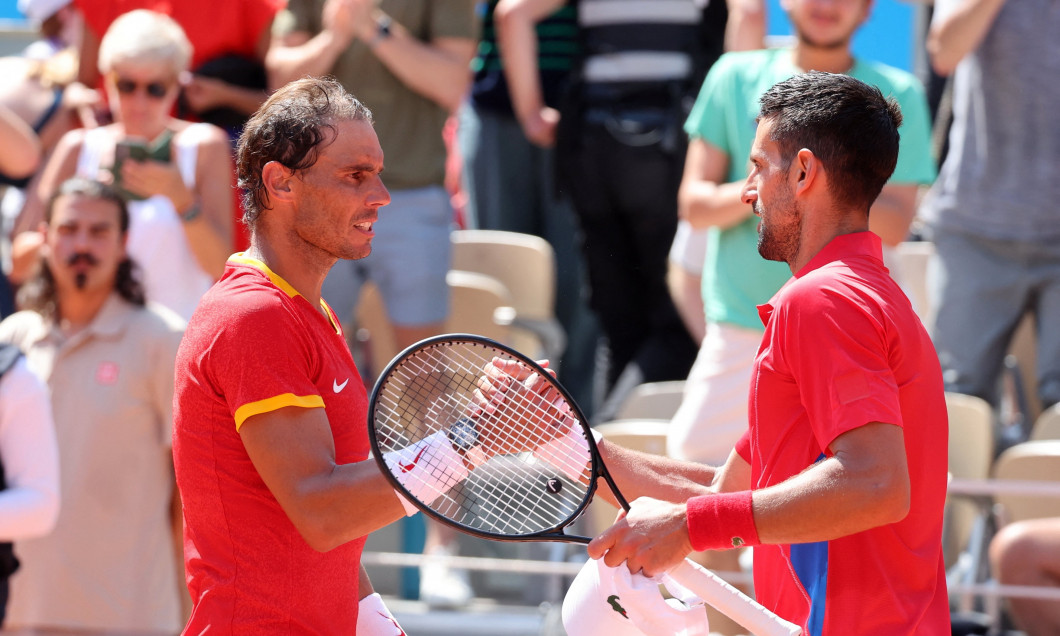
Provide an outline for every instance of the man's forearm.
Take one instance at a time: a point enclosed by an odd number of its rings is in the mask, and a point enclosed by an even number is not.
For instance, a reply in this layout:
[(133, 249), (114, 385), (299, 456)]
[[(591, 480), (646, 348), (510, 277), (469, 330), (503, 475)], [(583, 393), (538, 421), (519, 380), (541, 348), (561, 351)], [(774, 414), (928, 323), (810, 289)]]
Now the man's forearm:
[(947, 76), (951, 74), (962, 59), (978, 47), (993, 23), (1005, 0), (965, 0), (950, 13), (933, 22), (929, 32), (926, 44), (933, 68), (941, 75)]
[(304, 34), (295, 34), (287, 39), (301, 42), (297, 44), (279, 44), (272, 47), (266, 58), (269, 91), (275, 90), (294, 80), (304, 76), (320, 76), (328, 74), (332, 69), (341, 52), (349, 46), (350, 40), (325, 29), (310, 39)]
[(740, 200), (743, 182), (719, 183), (701, 180), (683, 182), (679, 193), (678, 200), (680, 217), (689, 221), (694, 228), (701, 229), (712, 227), (727, 229), (740, 224), (753, 214), (751, 207)]
[(454, 111), (459, 107), (467, 92), (471, 78), (469, 65), (474, 52), (474, 41), (469, 38), (444, 38), (434, 42), (424, 42), (418, 39), (400, 24), (391, 21), (388, 27), (389, 35), (381, 38), (377, 36), (367, 42), (371, 50), (387, 69), (413, 91), (433, 101), (449, 111)]
[[(630, 450), (609, 442), (605, 439), (598, 445), (605, 463), (623, 496), (628, 501), (647, 496), (673, 502), (683, 502), (692, 497), (711, 492), (710, 486), (718, 469), (706, 465), (680, 461), (656, 455)], [(599, 494), (612, 503), (616, 503), (605, 483), (601, 481)]]
[(918, 189), (918, 185), (887, 185), (871, 207), (869, 219), (870, 230), (879, 236), (885, 245), (893, 247), (904, 241), (908, 238), (909, 230), (915, 214)]

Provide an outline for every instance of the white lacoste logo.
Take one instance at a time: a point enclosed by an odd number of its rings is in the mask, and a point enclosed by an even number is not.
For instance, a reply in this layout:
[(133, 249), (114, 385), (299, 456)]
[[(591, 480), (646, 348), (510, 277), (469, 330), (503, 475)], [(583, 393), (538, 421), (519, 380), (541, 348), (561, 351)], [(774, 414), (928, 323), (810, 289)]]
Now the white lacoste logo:
[(337, 380), (333, 380), (333, 389), (334, 393), (339, 393), (344, 389), (350, 379), (348, 377), (345, 381), (339, 384)]

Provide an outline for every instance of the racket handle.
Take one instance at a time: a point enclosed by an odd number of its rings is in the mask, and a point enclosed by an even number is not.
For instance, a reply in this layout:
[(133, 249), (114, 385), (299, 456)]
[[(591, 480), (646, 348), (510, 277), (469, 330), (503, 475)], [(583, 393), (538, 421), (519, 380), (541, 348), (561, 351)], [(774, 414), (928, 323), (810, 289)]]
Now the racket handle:
[(682, 563), (668, 573), (670, 577), (710, 605), (736, 622), (755, 636), (799, 636), (802, 632), (802, 628), (778, 616), (707, 569), (685, 558)]

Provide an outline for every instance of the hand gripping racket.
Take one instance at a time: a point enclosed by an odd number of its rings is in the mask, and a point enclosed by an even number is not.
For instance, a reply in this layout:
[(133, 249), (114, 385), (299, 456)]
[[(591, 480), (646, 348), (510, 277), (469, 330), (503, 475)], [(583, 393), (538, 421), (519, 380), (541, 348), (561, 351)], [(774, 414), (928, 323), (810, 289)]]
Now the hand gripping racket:
[[(591, 538), (569, 534), (565, 530), (586, 510), (601, 476), (625, 510), (630, 508), (605, 467), (582, 412), (563, 387), (540, 365), (504, 345), (479, 336), (456, 334), (426, 339), (401, 352), (384, 370), (372, 391), (368, 432), (376, 461), (398, 492), (430, 517), (473, 536), (500, 541), (560, 541), (587, 544)], [(780, 618), (709, 571), (687, 559), (669, 574), (679, 583), (753, 633), (762, 636), (792, 636), (802, 633), (799, 627)]]

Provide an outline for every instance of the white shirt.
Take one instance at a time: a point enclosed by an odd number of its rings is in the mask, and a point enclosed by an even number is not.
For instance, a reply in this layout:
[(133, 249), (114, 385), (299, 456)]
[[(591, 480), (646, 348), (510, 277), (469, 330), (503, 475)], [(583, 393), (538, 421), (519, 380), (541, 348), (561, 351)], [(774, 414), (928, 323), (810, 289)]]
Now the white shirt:
[(0, 458), (3, 464), (7, 488), (0, 492), (0, 541), (20, 540), (47, 534), (55, 525), (59, 510), (59, 460), (49, 398), (46, 389), (39, 379), (28, 369), (25, 358), (21, 358), (0, 379)]

